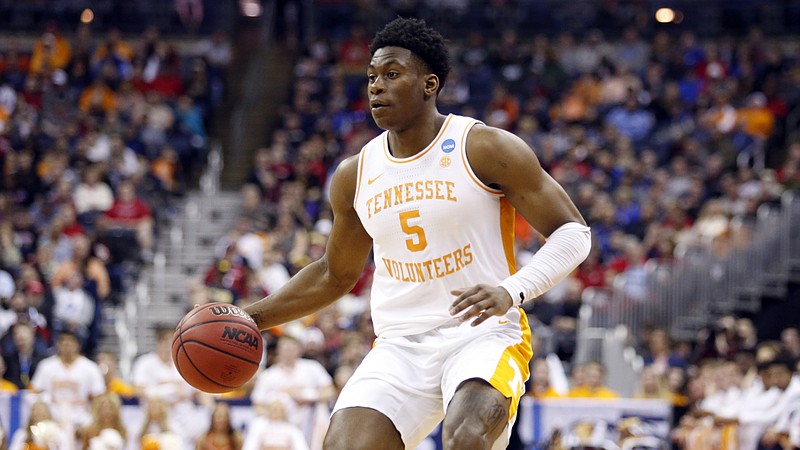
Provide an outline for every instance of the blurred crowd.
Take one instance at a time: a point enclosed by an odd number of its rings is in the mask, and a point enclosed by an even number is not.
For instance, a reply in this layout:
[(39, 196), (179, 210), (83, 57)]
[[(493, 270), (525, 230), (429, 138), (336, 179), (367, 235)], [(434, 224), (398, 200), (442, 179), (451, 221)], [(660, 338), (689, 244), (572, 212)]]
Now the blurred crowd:
[[(232, 52), (223, 32), (206, 38), (197, 48), (177, 50), (152, 28), (130, 43), (112, 29), (101, 38), (85, 26), (66, 37), (53, 24), (40, 36), (30, 54), (18, 48), (3, 49), (0, 64), (0, 152), (5, 172), (0, 199), (2, 257), (0, 322), (6, 390), (31, 388), (43, 394), (12, 450), (45, 447), (36, 437), (57, 449), (66, 428), (84, 448), (120, 448), (120, 442), (147, 449), (184, 448), (319, 448), (331, 402), (369, 349), (373, 338), (368, 302), (373, 265), (368, 265), (355, 289), (336, 304), (310, 317), (264, 332), (269, 365), (240, 390), (216, 399), (193, 390), (181, 380), (170, 363), (170, 331), (160, 330), (157, 349), (136, 359), (130, 378), (116, 372), (116, 356), (95, 351), (102, 302), (119, 300), (127, 261), (135, 267), (148, 262), (158, 238), (154, 224), (168, 215), (171, 200), (184, 191), (207, 147), (207, 121), (220, 99)], [(737, 223), (754, 221), (759, 205), (777, 202), (783, 192), (800, 186), (800, 137), (785, 119), (800, 106), (800, 62), (795, 41), (770, 39), (754, 27), (746, 35), (701, 39), (691, 31), (673, 32), (633, 21), (611, 39), (600, 29), (523, 37), (512, 27), (472, 33), (451, 43), (454, 68), (439, 98), (441, 112), (470, 115), (515, 133), (531, 145), (546, 170), (567, 190), (592, 228), (595, 249), (576, 273), (527, 309), (532, 325), (555, 336), (554, 347), (538, 351), (528, 392), (535, 398), (615, 398), (620, 395), (606, 386), (605, 368), (596, 362), (572, 365), (578, 316), (585, 288), (611, 286), (617, 277), (641, 277), (647, 260), (672, 260), (684, 246), (730, 245)], [(222, 300), (244, 306), (280, 288), (297, 271), (323, 254), (332, 218), (326, 195), (329, 175), (341, 160), (356, 153), (378, 132), (366, 111), (365, 71), (371, 27), (358, 23), (309, 39), (294, 67), (294, 83), (265, 147), (254, 151), (252, 169), (241, 189), (243, 208), (234, 228), (220, 238), (204, 274), (190, 284), (187, 306)], [(798, 418), (800, 341), (795, 328), (773, 331), (782, 339), (766, 342), (746, 317), (725, 317), (691, 341), (673, 342), (667, 329), (649, 328), (637, 346), (644, 363), (635, 397), (664, 399), (673, 405), (675, 428), (669, 439), (677, 449), (792, 448), (800, 445)], [(542, 237), (518, 219), (516, 248), (521, 261), (541, 245)], [(244, 431), (233, 425), (230, 405), (250, 401), (258, 412)], [(143, 417), (121, 426), (120, 401), (141, 401)], [(547, 444), (556, 450), (574, 441), (589, 446), (579, 430), (563, 430)], [(617, 434), (636, 433), (634, 425)]]
[(207, 123), (222, 97), (225, 71), (232, 59), (232, 49), (225, 34), (219, 31), (181, 49), (150, 28), (134, 41), (127, 41), (118, 30), (96, 31), (86, 24), (66, 33), (57, 22), (49, 22), (28, 47), (23, 40), (11, 38), (0, 52), (0, 162), (4, 175), (0, 191), (0, 289), (0, 335), (9, 338), (16, 323), (32, 324), (49, 348), (58, 332), (67, 328), (77, 334), (87, 355), (95, 354), (103, 304), (119, 304), (140, 265), (151, 261), (157, 237), (156, 224), (169, 216), (174, 198), (181, 195), (200, 169), (208, 144)]
[[(11, 442), (11, 449), (76, 448), (61, 428), (72, 430), (84, 447), (108, 425), (119, 428), (122, 423), (108, 412), (119, 411), (120, 401), (115, 395), (133, 396), (132, 388), (113, 375), (118, 356), (99, 352), (103, 324), (114, 324), (105, 313), (121, 305), (143, 266), (150, 264), (158, 241), (158, 224), (174, 215), (172, 205), (196, 178), (209, 145), (207, 127), (222, 98), (233, 50), (226, 34), (220, 31), (188, 41), (168, 40), (153, 26), (131, 40), (115, 28), (102, 29), (85, 23), (68, 30), (64, 22), (50, 21), (40, 27), (38, 37), (6, 36), (0, 49), (0, 166), (3, 172), (0, 193), (0, 389), (7, 392), (30, 389), (41, 393), (33, 407), (29, 426), (14, 438), (1, 433), (0, 448)], [(174, 370), (168, 358), (161, 371)], [(34, 424), (51, 419), (37, 429)], [(158, 372), (138, 376), (150, 378)], [(101, 415), (101, 423), (92, 422)]]

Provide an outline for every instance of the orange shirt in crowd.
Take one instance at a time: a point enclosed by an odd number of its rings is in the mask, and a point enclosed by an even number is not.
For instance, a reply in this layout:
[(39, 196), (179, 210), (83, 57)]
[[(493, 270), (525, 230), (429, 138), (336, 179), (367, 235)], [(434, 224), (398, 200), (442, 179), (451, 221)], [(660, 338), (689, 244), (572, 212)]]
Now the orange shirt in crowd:
[(615, 399), (619, 397), (619, 394), (608, 388), (604, 387), (592, 388), (588, 386), (577, 386), (569, 391), (568, 396), (570, 398), (586, 398), (609, 399)]
[(744, 132), (751, 136), (762, 139), (767, 139), (772, 135), (775, 124), (775, 118), (772, 112), (768, 108), (754, 107), (746, 107), (738, 110), (737, 115), (738, 121)]
[(79, 100), (79, 107), (81, 111), (88, 112), (97, 109), (99, 109), (106, 113), (112, 110), (116, 107), (116, 97), (113, 91), (107, 86), (101, 82), (90, 85), (84, 89)]
[(32, 53), (29, 70), (31, 74), (48, 73), (58, 69), (62, 69), (66, 67), (72, 57), (71, 47), (68, 41), (62, 36), (50, 33), (46, 33), (44, 36), (37, 40)]

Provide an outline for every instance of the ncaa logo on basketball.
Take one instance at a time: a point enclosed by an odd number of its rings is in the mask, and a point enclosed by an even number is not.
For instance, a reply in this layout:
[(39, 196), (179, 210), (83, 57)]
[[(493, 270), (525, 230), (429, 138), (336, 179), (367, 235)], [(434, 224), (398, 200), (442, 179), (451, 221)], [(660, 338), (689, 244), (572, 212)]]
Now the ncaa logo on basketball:
[(258, 346), (258, 340), (256, 336), (249, 332), (245, 330), (241, 330), (233, 327), (226, 326), (221, 337), (222, 339), (226, 339), (231, 340), (247, 345), (257, 350)]
[(454, 140), (452, 139), (447, 139), (442, 143), (441, 147), (443, 152), (448, 153), (452, 152), (454, 150), (456, 145)]

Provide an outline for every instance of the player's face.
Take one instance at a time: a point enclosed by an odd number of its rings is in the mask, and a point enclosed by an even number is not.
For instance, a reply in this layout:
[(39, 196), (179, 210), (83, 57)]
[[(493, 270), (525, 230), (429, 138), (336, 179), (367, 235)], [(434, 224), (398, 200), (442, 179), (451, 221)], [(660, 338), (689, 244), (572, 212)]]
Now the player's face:
[(420, 117), (425, 101), (426, 74), (422, 63), (410, 50), (399, 47), (390, 46), (378, 49), (373, 56), (367, 69), (369, 103), (371, 114), (377, 125), (384, 130), (400, 131), (406, 129), (414, 120)]

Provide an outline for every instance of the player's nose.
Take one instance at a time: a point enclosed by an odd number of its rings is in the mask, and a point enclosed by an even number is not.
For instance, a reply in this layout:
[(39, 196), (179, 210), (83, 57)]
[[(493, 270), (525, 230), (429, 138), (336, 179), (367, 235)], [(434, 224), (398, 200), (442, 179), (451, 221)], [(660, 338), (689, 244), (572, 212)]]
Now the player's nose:
[(369, 85), (368, 89), (370, 94), (374, 96), (379, 94), (383, 92), (384, 91), (384, 87), (383, 83), (380, 78), (381, 77), (379, 77), (369, 83)]

